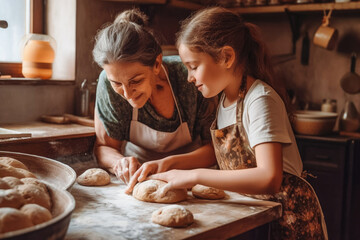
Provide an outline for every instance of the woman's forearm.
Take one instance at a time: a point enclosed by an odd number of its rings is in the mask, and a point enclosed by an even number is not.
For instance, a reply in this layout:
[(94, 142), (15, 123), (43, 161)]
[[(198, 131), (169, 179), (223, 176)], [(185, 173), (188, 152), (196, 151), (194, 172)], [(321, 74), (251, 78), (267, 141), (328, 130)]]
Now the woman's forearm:
[(103, 145), (99, 145), (95, 144), (94, 151), (94, 153), (97, 159), (99, 166), (108, 169), (111, 173), (115, 173), (113, 171), (113, 167), (117, 161), (124, 157), (119, 151), (111, 147)]

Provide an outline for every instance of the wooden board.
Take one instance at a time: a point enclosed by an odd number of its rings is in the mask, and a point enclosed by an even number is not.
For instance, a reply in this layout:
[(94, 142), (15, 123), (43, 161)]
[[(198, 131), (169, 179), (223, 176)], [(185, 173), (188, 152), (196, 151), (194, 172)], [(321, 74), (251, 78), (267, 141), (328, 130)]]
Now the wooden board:
[[(139, 201), (131, 196), (124, 193), (125, 185), (113, 176), (110, 185), (98, 187), (86, 187), (75, 183), (70, 192), (74, 197), (76, 201), (76, 207), (73, 213), (71, 222), (65, 239), (69, 240), (82, 239), (149, 239), (153, 240), (174, 239), (225, 239), (245, 232), (281, 217), (281, 205), (278, 203), (253, 199), (233, 192), (227, 192), (227, 199), (219, 200), (205, 200), (194, 198), (188, 191), (188, 200), (176, 204), (184, 206), (194, 214), (195, 223), (185, 228), (174, 228), (164, 227), (153, 223), (150, 221), (152, 212), (168, 204), (151, 203)], [(77, 166), (72, 165), (79, 175), (80, 173)], [(87, 168), (96, 166), (86, 165)]]
[(28, 132), (21, 132), (8, 129), (4, 128), (0, 128), (0, 139), (16, 138), (27, 137), (31, 137), (32, 134)]

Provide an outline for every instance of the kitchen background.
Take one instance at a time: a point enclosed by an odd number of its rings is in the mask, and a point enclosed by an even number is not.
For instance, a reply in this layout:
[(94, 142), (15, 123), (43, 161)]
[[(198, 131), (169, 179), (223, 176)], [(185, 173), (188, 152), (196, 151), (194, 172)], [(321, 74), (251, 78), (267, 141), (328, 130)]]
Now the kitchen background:
[[(95, 89), (94, 85), (101, 70), (92, 60), (92, 50), (94, 42), (94, 37), (99, 28), (106, 23), (112, 21), (121, 10), (133, 7), (133, 4), (113, 1), (89, 0), (47, 0), (45, 8), (46, 33), (54, 37), (57, 43), (56, 57), (53, 66), (53, 80), (72, 80), (54, 84), (16, 84), (16, 82), (0, 82), (0, 123), (13, 123), (37, 120), (41, 114), (48, 114), (78, 113), (78, 90), (84, 79), (88, 80), (91, 88)], [(323, 99), (328, 98), (337, 100), (337, 110), (340, 114), (347, 97), (353, 101), (358, 111), (360, 111), (360, 94), (348, 95), (344, 93), (340, 86), (340, 78), (350, 71), (350, 60), (351, 52), (356, 52), (359, 60), (360, 52), (360, 9), (355, 10), (334, 10), (330, 20), (330, 25), (339, 31), (339, 41), (334, 50), (327, 50), (313, 44), (312, 39), (316, 29), (320, 26), (323, 15), (323, 11), (311, 11), (291, 13), (291, 18), (299, 21), (298, 38), (296, 42), (295, 54), (293, 54), (291, 23), (286, 13), (248, 14), (243, 15), (245, 19), (259, 26), (271, 52), (278, 63), (276, 67), (287, 88), (293, 90), (302, 108), (307, 102), (310, 109), (319, 109)], [(178, 31), (179, 22), (190, 14), (192, 10), (160, 4), (158, 5), (141, 5), (141, 9), (147, 12), (151, 17), (151, 25), (164, 39), (163, 44), (168, 45), (174, 44), (174, 34)], [(308, 65), (302, 65), (301, 60), (302, 42), (307, 32), (310, 41), (309, 58)], [(358, 63), (354, 71), (360, 74), (360, 63)]]

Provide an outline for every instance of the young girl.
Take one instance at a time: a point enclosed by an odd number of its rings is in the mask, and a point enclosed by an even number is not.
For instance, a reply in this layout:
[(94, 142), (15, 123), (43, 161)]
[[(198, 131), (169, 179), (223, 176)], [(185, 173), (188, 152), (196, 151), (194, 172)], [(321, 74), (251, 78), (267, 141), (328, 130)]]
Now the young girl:
[(297, 148), (296, 141), (289, 120), (285, 104), (279, 86), (275, 81), (267, 52), (256, 27), (249, 23), (244, 22), (237, 14), (222, 8), (215, 7), (206, 9), (200, 11), (184, 22), (178, 36), (177, 44), (180, 57), (188, 69), (188, 81), (193, 82), (206, 99), (212, 97), (222, 92), (216, 118), (210, 129), (212, 135), (213, 143), (218, 164), (221, 170), (210, 169), (174, 170), (152, 175), (148, 178), (164, 180), (168, 183), (163, 193), (172, 188), (189, 188), (197, 184), (201, 184), (217, 188), (251, 195), (255, 197), (282, 203), (283, 209), (283, 217), (271, 224), (271, 239), (327, 239), (326, 227), (319, 202), (313, 189), (301, 176), (302, 172), (302, 162)]

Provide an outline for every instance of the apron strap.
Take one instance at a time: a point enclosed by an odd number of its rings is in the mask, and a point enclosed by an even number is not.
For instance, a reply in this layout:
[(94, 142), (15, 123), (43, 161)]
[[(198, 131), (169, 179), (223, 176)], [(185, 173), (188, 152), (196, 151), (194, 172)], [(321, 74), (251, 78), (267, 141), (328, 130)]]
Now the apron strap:
[(179, 109), (175, 95), (171, 84), (169, 79), (168, 74), (163, 64), (160, 66), (162, 66), (162, 70), (163, 69), (168, 82), (173, 96), (177, 110), (179, 115), (180, 121), (182, 124), (183, 122), (180, 110)]

